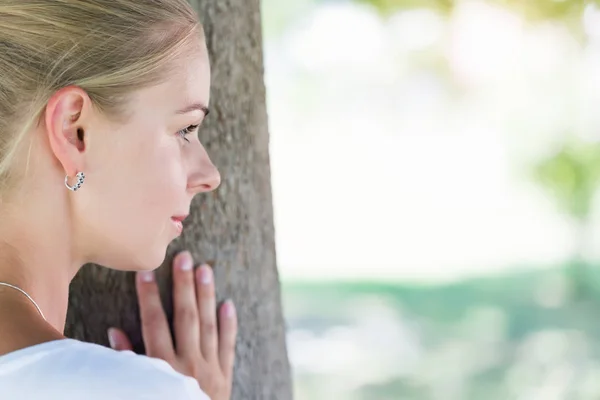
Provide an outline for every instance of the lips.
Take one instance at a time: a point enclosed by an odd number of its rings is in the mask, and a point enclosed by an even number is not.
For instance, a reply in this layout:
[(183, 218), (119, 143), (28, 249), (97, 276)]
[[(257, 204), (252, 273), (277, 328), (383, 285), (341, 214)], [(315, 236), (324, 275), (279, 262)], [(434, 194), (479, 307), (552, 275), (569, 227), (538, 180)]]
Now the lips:
[(183, 219), (184, 221), (186, 217), (187, 219), (187, 215), (182, 215), (180, 216), (175, 216), (171, 217), (171, 219), (179, 235), (180, 234), (181, 234), (183, 230)]

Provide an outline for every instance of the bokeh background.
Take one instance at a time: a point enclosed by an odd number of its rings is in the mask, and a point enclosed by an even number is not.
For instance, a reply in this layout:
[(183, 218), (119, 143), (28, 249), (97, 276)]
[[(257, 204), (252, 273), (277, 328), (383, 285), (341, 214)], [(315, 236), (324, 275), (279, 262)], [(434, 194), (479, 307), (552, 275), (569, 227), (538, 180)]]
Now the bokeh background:
[(268, 100), (276, 240), (296, 399), (535, 400), (600, 399), (600, 208), (596, 194), (600, 185), (600, 6), (576, 0), (372, 0), (366, 1), (262, 0), (265, 68)]

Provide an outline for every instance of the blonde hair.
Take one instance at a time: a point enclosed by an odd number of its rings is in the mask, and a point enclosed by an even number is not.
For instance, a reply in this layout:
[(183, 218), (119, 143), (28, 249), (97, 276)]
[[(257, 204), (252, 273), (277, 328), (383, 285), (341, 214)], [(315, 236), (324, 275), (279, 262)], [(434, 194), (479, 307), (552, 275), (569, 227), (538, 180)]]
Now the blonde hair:
[(194, 39), (203, 36), (202, 28), (194, 11), (186, 0), (3, 0), (0, 4), (0, 194), (11, 185), (11, 169), (16, 152), (29, 130), (41, 121), (41, 117), (49, 99), (57, 90), (73, 84), (85, 90), (98, 110), (114, 120), (127, 119), (127, 101), (133, 91), (162, 82), (175, 65), (173, 61), (183, 54)]

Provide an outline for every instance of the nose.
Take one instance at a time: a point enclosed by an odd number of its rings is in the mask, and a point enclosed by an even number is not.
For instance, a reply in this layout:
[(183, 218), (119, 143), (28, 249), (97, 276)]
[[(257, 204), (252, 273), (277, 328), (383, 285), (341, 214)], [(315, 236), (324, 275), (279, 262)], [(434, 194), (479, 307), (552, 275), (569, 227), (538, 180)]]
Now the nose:
[(191, 174), (188, 181), (188, 190), (194, 194), (213, 191), (220, 185), (221, 177), (218, 170), (206, 154), (202, 159), (201, 163), (194, 170)]

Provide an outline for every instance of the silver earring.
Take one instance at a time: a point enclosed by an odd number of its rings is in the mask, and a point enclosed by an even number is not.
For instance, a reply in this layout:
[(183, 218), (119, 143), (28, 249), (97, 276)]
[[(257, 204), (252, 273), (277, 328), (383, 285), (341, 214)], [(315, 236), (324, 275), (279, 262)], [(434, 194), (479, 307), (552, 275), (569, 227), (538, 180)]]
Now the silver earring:
[(77, 181), (72, 187), (68, 183), (69, 176), (67, 174), (65, 177), (65, 185), (69, 190), (74, 191), (78, 190), (84, 182), (85, 178), (84, 172), (80, 172), (76, 175)]

